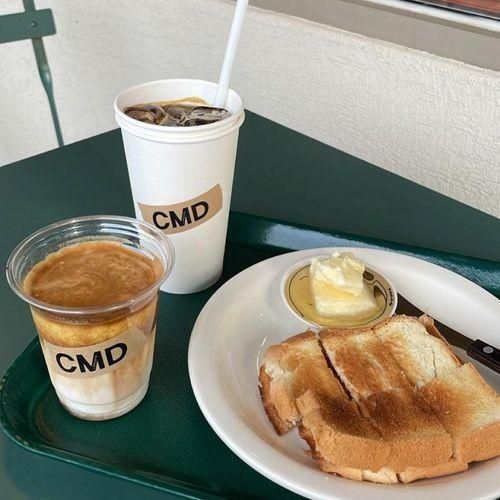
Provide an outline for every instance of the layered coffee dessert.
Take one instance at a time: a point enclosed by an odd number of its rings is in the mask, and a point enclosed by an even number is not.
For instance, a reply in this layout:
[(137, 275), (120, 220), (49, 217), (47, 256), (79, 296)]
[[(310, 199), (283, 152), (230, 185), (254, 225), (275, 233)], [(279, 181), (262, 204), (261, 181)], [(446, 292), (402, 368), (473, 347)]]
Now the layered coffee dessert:
[[(164, 271), (160, 261), (114, 241), (94, 240), (70, 245), (50, 254), (30, 270), (23, 283), (25, 293), (38, 301), (58, 307), (59, 312), (67, 308), (74, 314), (53, 313), (33, 306), (31, 310), (40, 338), (50, 377), (61, 402), (70, 412), (82, 418), (98, 420), (123, 414), (141, 401), (148, 387), (154, 348), (158, 293), (154, 286)], [(126, 302), (143, 294), (145, 298), (132, 306)]]
[(139, 104), (125, 108), (124, 113), (128, 116), (144, 123), (175, 127), (189, 127), (210, 124), (227, 118), (231, 114), (225, 109), (210, 106), (206, 101), (199, 97), (187, 97), (180, 99)]

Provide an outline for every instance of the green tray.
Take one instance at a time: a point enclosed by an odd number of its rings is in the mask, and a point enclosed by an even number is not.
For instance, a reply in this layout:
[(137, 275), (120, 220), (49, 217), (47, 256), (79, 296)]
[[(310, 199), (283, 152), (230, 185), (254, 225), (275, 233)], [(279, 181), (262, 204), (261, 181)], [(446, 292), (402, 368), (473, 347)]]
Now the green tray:
[(68, 462), (99, 472), (123, 478), (188, 498), (292, 498), (296, 496), (258, 474), (233, 454), (215, 435), (198, 408), (190, 387), (187, 365), (187, 355), (190, 333), (196, 318), (206, 301), (222, 283), (243, 269), (259, 261), (286, 251), (323, 246), (367, 246), (398, 251), (423, 258), (459, 273), (500, 297), (500, 267), (499, 263), (324, 231), (236, 213), (231, 213), (224, 273), (221, 280), (209, 290), (185, 296), (161, 294), (156, 351), (149, 392), (143, 402), (132, 412), (118, 419), (99, 423), (81, 421), (71, 416), (62, 409), (50, 384), (38, 340), (34, 339), (9, 369), (0, 383), (0, 423), (9, 437), (24, 448), (36, 453)]

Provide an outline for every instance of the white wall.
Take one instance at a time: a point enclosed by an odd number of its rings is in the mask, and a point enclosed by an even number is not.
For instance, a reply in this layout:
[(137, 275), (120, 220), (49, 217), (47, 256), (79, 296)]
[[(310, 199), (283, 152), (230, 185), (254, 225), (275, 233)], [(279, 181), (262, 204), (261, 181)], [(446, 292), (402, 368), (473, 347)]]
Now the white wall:
[(252, 0), (253, 5), (317, 22), (337, 28), (439, 55), (486, 68), (500, 71), (499, 47), (500, 43), (500, 23), (491, 19), (466, 14), (425, 4), (400, 0)]
[[(243, 95), (249, 109), (322, 141), (492, 214), (500, 217), (500, 73), (479, 68), (296, 18), (252, 8), (246, 20), (232, 85)], [(118, 0), (111, 3), (97, 0), (38, 0), (37, 8), (53, 8), (58, 34), (45, 40), (53, 75), (62, 128), (67, 143), (115, 128), (111, 101), (125, 87), (147, 80), (172, 77), (195, 77), (216, 80), (234, 4), (220, 0)], [(1, 76), (0, 81), (0, 165), (56, 147), (48, 110), (29, 41), (0, 45)], [(21, 10), (21, 1), (3, 0), (0, 12)]]

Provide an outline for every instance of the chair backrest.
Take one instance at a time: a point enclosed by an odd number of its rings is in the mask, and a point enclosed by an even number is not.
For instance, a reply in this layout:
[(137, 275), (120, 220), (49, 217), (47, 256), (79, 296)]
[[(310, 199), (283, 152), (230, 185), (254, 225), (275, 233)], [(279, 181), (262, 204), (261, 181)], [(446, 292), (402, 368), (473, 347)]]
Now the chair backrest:
[(59, 146), (63, 146), (64, 144), (54, 97), (52, 78), (43, 42), (43, 37), (56, 34), (56, 30), (52, 11), (48, 9), (36, 10), (34, 4), (33, 0), (22, 0), (26, 12), (11, 14), (0, 16), (0, 43), (12, 42), (22, 40), (31, 39), (34, 51), (39, 74), (48, 99), (56, 135)]

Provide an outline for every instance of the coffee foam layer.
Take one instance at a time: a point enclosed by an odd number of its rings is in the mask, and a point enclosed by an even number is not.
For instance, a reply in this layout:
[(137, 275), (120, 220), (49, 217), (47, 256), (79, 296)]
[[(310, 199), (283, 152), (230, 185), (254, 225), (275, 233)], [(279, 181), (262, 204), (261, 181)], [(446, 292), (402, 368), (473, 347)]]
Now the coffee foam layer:
[(161, 263), (156, 259), (152, 259), (117, 242), (97, 240), (83, 242), (65, 247), (49, 255), (30, 270), (23, 283), (24, 291), (33, 298), (51, 305), (67, 307), (87, 307), (111, 305), (135, 297), (157, 281), (162, 272)]

